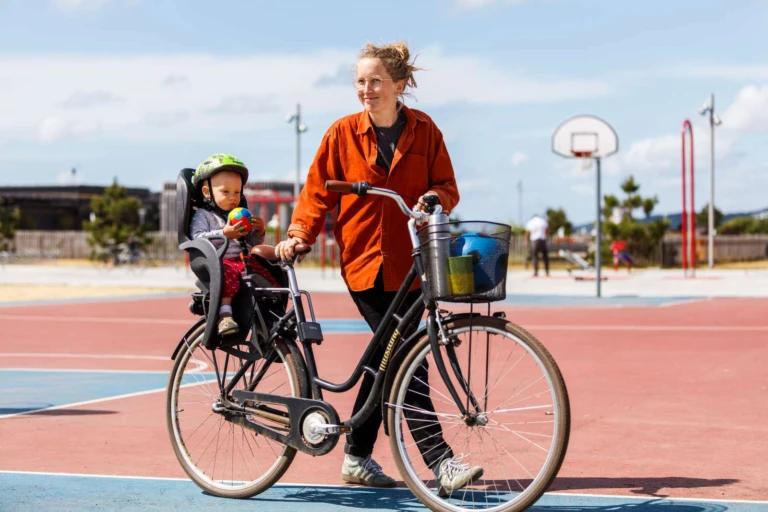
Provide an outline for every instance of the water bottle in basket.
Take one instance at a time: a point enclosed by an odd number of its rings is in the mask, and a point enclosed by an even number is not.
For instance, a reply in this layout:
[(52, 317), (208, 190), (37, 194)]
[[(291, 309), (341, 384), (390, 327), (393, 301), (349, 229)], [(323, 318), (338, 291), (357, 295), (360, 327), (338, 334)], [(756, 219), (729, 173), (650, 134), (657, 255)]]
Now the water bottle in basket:
[(448, 216), (442, 213), (429, 216), (426, 231), (426, 271), (430, 293), (433, 298), (445, 297), (450, 295), (450, 283), (448, 275), (448, 260), (450, 256), (451, 234)]

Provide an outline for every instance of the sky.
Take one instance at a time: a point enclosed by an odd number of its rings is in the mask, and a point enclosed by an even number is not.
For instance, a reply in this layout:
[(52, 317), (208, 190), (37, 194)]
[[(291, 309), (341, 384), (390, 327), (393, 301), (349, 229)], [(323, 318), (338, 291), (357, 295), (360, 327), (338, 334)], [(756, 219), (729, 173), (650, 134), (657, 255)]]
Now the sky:
[(697, 112), (713, 93), (721, 124), (715, 131), (715, 205), (726, 213), (768, 208), (768, 75), (768, 0), (721, 1), (413, 0), (366, 3), (346, 1), (72, 0), (0, 0), (0, 185), (109, 184), (115, 178), (122, 184), (159, 190), (184, 167), (194, 167), (213, 152), (234, 153), (250, 167), (252, 179), (294, 181), (296, 173), (296, 137), (286, 118), (300, 104), (306, 131), (301, 137), (301, 174), (305, 175), (325, 131), (338, 118), (362, 110), (351, 82), (359, 50), (366, 42), (406, 41), (422, 70), (416, 74), (418, 86), (405, 104), (428, 113), (442, 131), (456, 174), (462, 201), (455, 211), (461, 218), (519, 223), (551, 207), (564, 209), (575, 224), (593, 221), (596, 210), (596, 172), (552, 153), (551, 134), (565, 119), (582, 114), (596, 115), (609, 122), (619, 136), (619, 152), (602, 161), (602, 193), (621, 195), (619, 184), (631, 174), (641, 186), (640, 193), (660, 199), (655, 213), (677, 213), (681, 208), (680, 131), (685, 118), (694, 125), (697, 211), (707, 203), (710, 192), (710, 124)]

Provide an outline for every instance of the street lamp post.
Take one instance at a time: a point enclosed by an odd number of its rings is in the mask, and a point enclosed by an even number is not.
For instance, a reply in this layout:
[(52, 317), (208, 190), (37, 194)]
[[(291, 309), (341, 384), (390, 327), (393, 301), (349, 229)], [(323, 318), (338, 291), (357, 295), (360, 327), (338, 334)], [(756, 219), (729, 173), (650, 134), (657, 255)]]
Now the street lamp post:
[(300, 191), (301, 169), (300, 142), (300, 138), (301, 134), (307, 131), (307, 127), (301, 121), (301, 109), (300, 104), (297, 103), (296, 109), (296, 113), (288, 116), (286, 120), (289, 123), (295, 123), (296, 143), (296, 173), (294, 187), (294, 207), (296, 205)]
[(722, 122), (715, 112), (714, 94), (710, 94), (709, 102), (702, 107), (698, 112), (703, 116), (708, 116), (710, 127), (710, 195), (708, 209), (708, 268), (714, 268), (714, 262), (714, 176), (715, 162), (714, 157), (715, 145), (714, 138), (715, 134), (714, 130), (715, 126), (720, 125)]

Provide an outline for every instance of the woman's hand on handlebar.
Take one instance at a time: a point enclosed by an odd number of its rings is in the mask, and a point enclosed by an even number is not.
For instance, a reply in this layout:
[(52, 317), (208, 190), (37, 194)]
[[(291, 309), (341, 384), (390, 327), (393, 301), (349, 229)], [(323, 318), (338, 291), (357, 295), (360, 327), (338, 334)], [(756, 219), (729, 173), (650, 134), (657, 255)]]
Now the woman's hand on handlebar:
[(286, 240), (279, 242), (275, 247), (275, 251), (278, 256), (284, 261), (288, 261), (294, 258), (295, 254), (295, 249), (296, 245), (306, 243), (304, 240), (298, 237), (291, 237)]
[(419, 198), (417, 203), (412, 210), (420, 211), (424, 211), (428, 201), (427, 198), (429, 195), (434, 197), (430, 198), (433, 202), (433, 204), (439, 204), (439, 200), (437, 194), (432, 191), (428, 191), (423, 195)]

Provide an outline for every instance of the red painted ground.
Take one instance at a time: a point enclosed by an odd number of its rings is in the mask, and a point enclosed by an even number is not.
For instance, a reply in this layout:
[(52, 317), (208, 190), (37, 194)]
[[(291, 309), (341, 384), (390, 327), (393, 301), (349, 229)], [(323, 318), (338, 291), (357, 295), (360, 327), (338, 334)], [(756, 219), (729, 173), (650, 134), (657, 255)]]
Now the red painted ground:
[[(545, 343), (560, 365), (571, 395), (573, 422), (570, 449), (554, 488), (608, 494), (632, 493), (704, 498), (765, 499), (768, 494), (767, 442), (768, 436), (768, 323), (765, 317), (768, 299), (717, 299), (665, 308), (504, 308), (512, 320), (529, 328)], [(17, 470), (183, 477), (166, 435), (163, 392), (33, 415), (0, 420), (0, 435), (4, 446), (0, 456), (0, 470)], [(0, 311), (0, 354), (24, 353), (168, 356), (194, 317), (186, 311), (186, 298), (134, 302), (6, 308)], [(1, 367), (160, 370), (169, 369), (170, 360), (41, 358), (0, 356)], [(317, 355), (322, 376), (337, 382), (346, 378), (367, 341), (364, 335), (328, 335)], [(300, 453), (283, 482), (341, 483), (338, 474), (342, 455), (341, 445), (330, 455), (313, 459)], [(313, 294), (318, 318), (357, 318), (356, 308), (344, 294)], [(342, 395), (327, 394), (343, 418), (349, 416), (355, 391)], [(395, 473), (383, 432), (373, 456), (390, 472)], [(594, 330), (601, 326), (616, 326), (624, 330)]]

